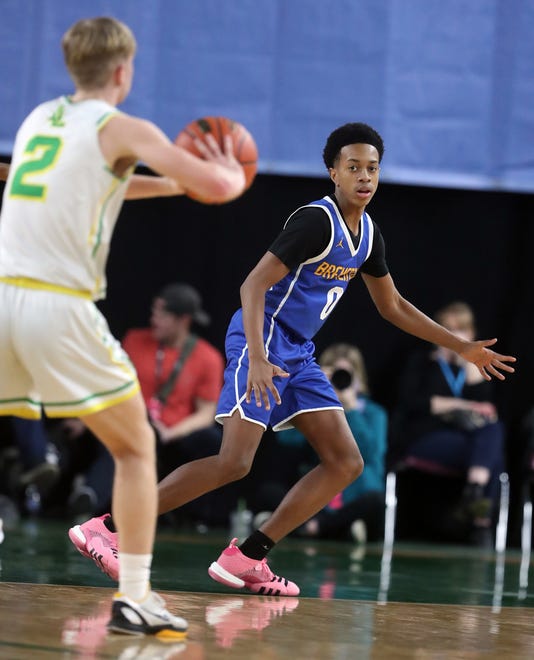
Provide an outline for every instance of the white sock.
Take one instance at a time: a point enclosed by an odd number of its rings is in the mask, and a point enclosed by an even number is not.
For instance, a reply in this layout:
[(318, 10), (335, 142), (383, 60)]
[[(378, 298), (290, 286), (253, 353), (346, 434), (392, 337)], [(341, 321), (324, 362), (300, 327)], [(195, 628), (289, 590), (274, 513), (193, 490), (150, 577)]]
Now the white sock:
[(119, 592), (124, 595), (136, 601), (142, 600), (148, 593), (150, 589), (150, 576), (151, 570), (152, 554), (131, 554), (119, 552)]

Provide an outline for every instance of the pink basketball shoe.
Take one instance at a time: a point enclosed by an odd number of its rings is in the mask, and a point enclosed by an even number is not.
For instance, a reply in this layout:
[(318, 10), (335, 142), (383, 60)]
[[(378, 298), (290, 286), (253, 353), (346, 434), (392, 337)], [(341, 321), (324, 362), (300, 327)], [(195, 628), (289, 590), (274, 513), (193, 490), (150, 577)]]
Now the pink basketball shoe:
[(110, 531), (104, 523), (104, 519), (110, 517), (108, 513), (100, 517), (93, 518), (82, 524), (72, 527), (68, 533), (70, 539), (75, 546), (82, 555), (93, 560), (97, 566), (113, 580), (118, 581), (119, 577), (118, 544), (118, 534)]
[(208, 570), (209, 575), (215, 580), (230, 587), (237, 588), (245, 587), (254, 593), (267, 596), (297, 596), (300, 591), (299, 587), (294, 583), (274, 574), (267, 564), (266, 558), (259, 560), (249, 558), (244, 555), (236, 545), (237, 538), (234, 538), (226, 549), (222, 552), (217, 561), (212, 563)]

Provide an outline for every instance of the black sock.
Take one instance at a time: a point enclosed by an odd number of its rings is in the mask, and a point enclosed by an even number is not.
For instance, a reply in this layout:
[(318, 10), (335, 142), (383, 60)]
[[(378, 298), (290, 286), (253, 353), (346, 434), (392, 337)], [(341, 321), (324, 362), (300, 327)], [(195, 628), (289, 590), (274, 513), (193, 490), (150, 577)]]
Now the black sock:
[(115, 533), (117, 531), (113, 522), (111, 515), (110, 515), (105, 518), (104, 518), (103, 522), (106, 527), (110, 532)]
[(265, 557), (270, 550), (274, 547), (275, 543), (267, 536), (257, 529), (238, 547), (244, 555), (252, 559), (261, 560)]

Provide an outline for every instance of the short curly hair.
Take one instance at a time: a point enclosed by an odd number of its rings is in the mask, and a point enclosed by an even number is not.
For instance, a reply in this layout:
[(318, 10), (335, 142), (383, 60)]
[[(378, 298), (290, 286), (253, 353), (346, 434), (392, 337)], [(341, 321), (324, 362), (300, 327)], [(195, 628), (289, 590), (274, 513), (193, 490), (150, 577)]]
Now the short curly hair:
[(340, 152), (343, 147), (350, 144), (369, 144), (373, 146), (377, 149), (379, 156), (379, 163), (382, 159), (384, 151), (384, 144), (382, 139), (378, 132), (370, 126), (364, 123), (355, 122), (348, 123), (334, 130), (327, 139), (323, 152), (323, 160), (328, 170), (334, 167)]

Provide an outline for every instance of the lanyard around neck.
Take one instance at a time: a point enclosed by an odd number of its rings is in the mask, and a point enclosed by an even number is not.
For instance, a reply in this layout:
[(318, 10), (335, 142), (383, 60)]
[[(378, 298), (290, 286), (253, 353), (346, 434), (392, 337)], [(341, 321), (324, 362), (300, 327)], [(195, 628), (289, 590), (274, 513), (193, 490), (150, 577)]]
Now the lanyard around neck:
[(450, 365), (447, 361), (440, 357), (438, 359), (438, 363), (445, 378), (454, 397), (459, 397), (462, 393), (465, 382), (466, 374), (465, 368), (460, 368), (459, 372), (455, 375)]
[(160, 343), (157, 348), (155, 366), (155, 374), (156, 386), (159, 386), (161, 384), (163, 365), (164, 358), (165, 352), (164, 346)]
[(167, 398), (174, 386), (185, 362), (187, 360), (196, 344), (198, 337), (191, 333), (186, 339), (179, 355), (175, 362), (171, 372), (165, 383), (161, 382), (165, 349), (161, 343), (158, 347), (156, 355), (155, 373), (156, 385), (156, 392), (155, 396), (161, 403), (165, 403)]

